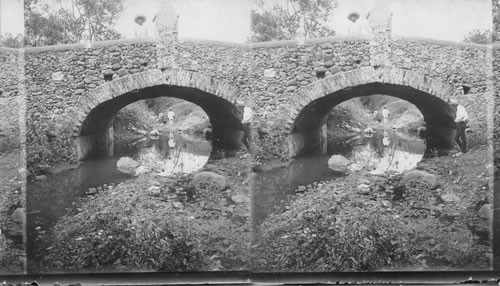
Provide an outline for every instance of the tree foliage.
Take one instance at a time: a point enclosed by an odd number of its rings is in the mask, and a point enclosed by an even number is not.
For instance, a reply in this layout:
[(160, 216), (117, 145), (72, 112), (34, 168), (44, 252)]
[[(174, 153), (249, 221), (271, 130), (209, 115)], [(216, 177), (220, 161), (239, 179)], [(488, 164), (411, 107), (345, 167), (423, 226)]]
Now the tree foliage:
[(491, 43), (492, 39), (494, 35), (491, 30), (486, 30), (472, 29), (474, 30), (468, 32), (464, 37), (464, 42), (480, 44), (486, 44)]
[(252, 42), (257, 42), (292, 39), (301, 37), (308, 38), (331, 36), (335, 35), (335, 31), (328, 26), (328, 21), (333, 10), (337, 5), (337, 1), (325, 0), (286, 0), (286, 5), (275, 5), (271, 8), (262, 12), (252, 11)]
[(15, 36), (9, 33), (8, 33), (4, 35), (0, 35), (0, 47), (17, 48), (18, 48), (22, 47), (22, 43), (23, 39), (21, 34)]
[(493, 0), (492, 6), (493, 14), (493, 25), (494, 29), (493, 36), (493, 41), (497, 42), (500, 41), (500, 0)]
[(114, 28), (115, 21), (123, 9), (123, 4), (124, 0), (71, 0), (69, 8), (61, 6), (58, 10), (50, 9), (48, 5), (41, 3), (37, 0), (25, 0), (25, 29), (26, 33), (25, 40), (26, 45), (35, 46), (75, 43), (85, 39), (91, 41), (109, 40), (121, 38), (119, 34)]

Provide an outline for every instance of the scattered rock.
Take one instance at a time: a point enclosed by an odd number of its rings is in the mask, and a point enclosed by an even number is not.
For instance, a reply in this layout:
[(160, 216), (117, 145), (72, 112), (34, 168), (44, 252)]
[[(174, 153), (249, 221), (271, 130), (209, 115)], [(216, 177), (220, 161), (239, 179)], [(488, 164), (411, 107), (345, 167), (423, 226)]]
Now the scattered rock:
[(405, 172), (401, 181), (401, 183), (406, 184), (413, 181), (422, 182), (426, 184), (432, 189), (434, 189), (438, 187), (437, 179), (436, 176), (425, 171), (417, 170), (411, 170), (406, 172)]
[(493, 212), (492, 205), (490, 204), (485, 204), (479, 209), (478, 214), (478, 216), (489, 221), (491, 221), (493, 217)]
[(135, 170), (135, 174), (136, 176), (148, 173), (151, 170), (148, 167), (144, 166), (140, 166)]
[(460, 198), (457, 196), (453, 194), (451, 194), (447, 193), (449, 194), (444, 194), (440, 196), (441, 200), (447, 203), (456, 202), (460, 202)]
[(358, 185), (357, 188), (361, 193), (365, 195), (370, 193), (370, 186), (368, 184), (362, 183)]
[(161, 195), (161, 191), (159, 186), (150, 186), (148, 189), (148, 190), (151, 194), (152, 195), (156, 197), (160, 196)]
[(47, 176), (45, 175), (38, 175), (40, 176), (35, 176), (35, 179), (39, 181), (43, 181), (47, 179)]
[(213, 187), (217, 190), (221, 191), (226, 189), (228, 186), (226, 178), (223, 176), (212, 172), (204, 171), (199, 173), (198, 173), (194, 176), (192, 180), (192, 184), (195, 188), (200, 189), (206, 187), (206, 186)]
[(365, 178), (361, 178), (357, 181), (361, 184), (365, 184), (368, 185), (372, 182), (371, 181)]
[(92, 195), (93, 195), (97, 193), (97, 189), (95, 188), (89, 188), (87, 194)]
[(172, 205), (176, 208), (180, 209), (183, 208), (183, 204), (180, 202), (173, 202)]
[(383, 171), (381, 170), (373, 170), (368, 173), (375, 176), (377, 176), (384, 177), (388, 175)]
[(344, 173), (347, 172), (348, 168), (348, 167), (351, 163), (348, 159), (341, 155), (332, 155), (328, 161), (328, 167), (333, 170), (335, 171)]
[(64, 74), (60, 71), (52, 73), (52, 80), (55, 81), (59, 81), (63, 80), (64, 76)]
[(276, 70), (275, 72), (274, 68), (272, 68), (264, 70), (264, 77), (269, 78), (274, 78), (276, 74)]
[(296, 190), (296, 192), (305, 192), (306, 191), (306, 187), (301, 185), (302, 186), (298, 186)]
[(12, 213), (11, 218), (12, 220), (17, 223), (24, 223), (26, 219), (25, 210), (24, 208), (18, 208)]
[(246, 203), (250, 202), (250, 199), (246, 196), (242, 194), (237, 194), (239, 195), (235, 195), (231, 196), (231, 200), (236, 203)]
[(460, 216), (460, 212), (456, 209), (452, 207), (448, 206), (446, 206), (441, 210), (441, 214), (444, 216), (455, 217)]
[(117, 161), (116, 166), (117, 168), (120, 172), (132, 175), (135, 175), (136, 168), (139, 166), (139, 163), (131, 158), (129, 157), (122, 157)]
[(386, 200), (382, 200), (381, 203), (382, 206), (385, 207), (390, 207), (391, 203), (390, 202)]

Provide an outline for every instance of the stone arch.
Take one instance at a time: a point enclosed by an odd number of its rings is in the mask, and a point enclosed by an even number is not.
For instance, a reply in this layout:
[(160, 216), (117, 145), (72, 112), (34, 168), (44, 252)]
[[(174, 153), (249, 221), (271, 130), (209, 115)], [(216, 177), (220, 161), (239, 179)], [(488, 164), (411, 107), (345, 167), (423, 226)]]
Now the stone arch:
[(241, 132), (242, 128), (241, 119), (241, 111), (235, 106), (234, 101), (245, 101), (237, 88), (226, 82), (218, 80), (200, 73), (183, 70), (166, 70), (162, 71), (155, 69), (123, 77), (104, 84), (88, 92), (84, 97), (80, 99), (72, 113), (73, 137), (76, 137), (76, 151), (79, 159), (84, 159), (98, 151), (112, 152), (113, 139), (112, 120), (118, 111), (127, 105), (139, 100), (163, 96), (175, 97), (189, 101), (200, 106), (206, 113), (210, 119), (212, 126), (214, 148), (239, 148), (238, 142), (234, 140), (235, 132)]
[(456, 131), (451, 108), (446, 101), (456, 93), (453, 87), (438, 80), (413, 71), (392, 67), (375, 68), (370, 66), (336, 74), (315, 82), (299, 90), (296, 96), (290, 99), (287, 105), (287, 111), (283, 113), (287, 118), (285, 127), (289, 135), (289, 152), (291, 158), (299, 156), (313, 150), (321, 150), (324, 154), (326, 150), (326, 121), (328, 113), (333, 107), (342, 102), (357, 97), (378, 94), (385, 94), (400, 98), (414, 104), (421, 112), (426, 122), (428, 135), (427, 146), (428, 150), (434, 147), (444, 151), (452, 148), (454, 143), (453, 139)]

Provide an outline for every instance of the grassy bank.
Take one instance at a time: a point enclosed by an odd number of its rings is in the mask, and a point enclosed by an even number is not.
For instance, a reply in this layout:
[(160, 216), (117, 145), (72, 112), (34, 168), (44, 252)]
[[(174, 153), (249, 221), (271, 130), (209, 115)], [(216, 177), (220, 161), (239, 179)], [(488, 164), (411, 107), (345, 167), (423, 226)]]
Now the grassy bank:
[(249, 162), (238, 158), (221, 159), (208, 165), (203, 170), (211, 170), (226, 177), (230, 188), (223, 190), (217, 190), (209, 186), (197, 188), (190, 184), (193, 176), (163, 177), (150, 173), (102, 191), (79, 202), (77, 208), (58, 222), (53, 231), (39, 237), (40, 248), (44, 250), (31, 266), (33, 271), (40, 272), (67, 271), (172, 271), (192, 271), (237, 270), (245, 269), (247, 262), (250, 237), (248, 174)]
[[(303, 193), (295, 195), (290, 205), (269, 216), (259, 227), (252, 249), (252, 269), (260, 271), (344, 271), (377, 270), (487, 270), (491, 251), (488, 238), (488, 221), (480, 217), (478, 212), (483, 205), (493, 201), (488, 186), (489, 178), (487, 148), (482, 146), (461, 157), (444, 157), (428, 159), (419, 164), (419, 168), (437, 176), (440, 187), (433, 189), (419, 182), (401, 185), (401, 175), (388, 175), (384, 177), (374, 177), (362, 172), (354, 173), (340, 179), (308, 185)], [(358, 187), (361, 181), (371, 185), (371, 192), (363, 192)], [(457, 199), (451, 202), (442, 200), (443, 194), (453, 194)]]

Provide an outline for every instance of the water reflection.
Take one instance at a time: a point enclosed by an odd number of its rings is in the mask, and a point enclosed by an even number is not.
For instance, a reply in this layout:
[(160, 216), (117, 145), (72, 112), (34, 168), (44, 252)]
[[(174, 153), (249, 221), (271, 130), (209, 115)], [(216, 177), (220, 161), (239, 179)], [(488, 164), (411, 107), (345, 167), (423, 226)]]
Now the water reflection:
[(348, 144), (351, 146), (337, 152), (343, 155), (353, 163), (353, 168), (362, 168), (366, 170), (371, 170), (379, 172), (385, 172), (389, 171), (400, 172), (414, 168), (422, 158), (425, 150), (425, 145), (421, 139), (401, 132), (385, 130), (376, 130), (372, 136), (359, 136), (351, 139)]
[(191, 173), (200, 169), (208, 162), (212, 148), (210, 142), (185, 134), (169, 132), (168, 135), (163, 133), (158, 136), (158, 139), (151, 138), (143, 143), (143, 146), (139, 151), (134, 158), (143, 165), (153, 169), (159, 170), (166, 175), (180, 173)]

